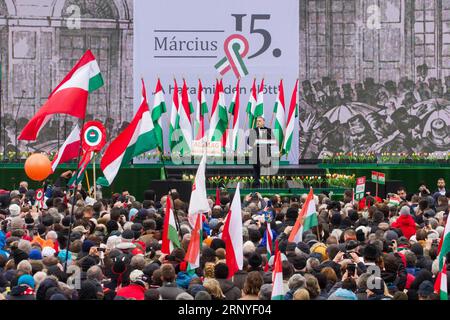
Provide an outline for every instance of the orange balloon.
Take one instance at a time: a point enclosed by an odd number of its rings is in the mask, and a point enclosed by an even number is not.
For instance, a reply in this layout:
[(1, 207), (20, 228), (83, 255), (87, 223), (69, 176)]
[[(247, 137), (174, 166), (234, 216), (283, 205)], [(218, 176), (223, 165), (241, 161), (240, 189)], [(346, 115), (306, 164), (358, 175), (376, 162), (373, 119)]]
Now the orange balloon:
[(25, 172), (28, 177), (32, 180), (37, 181), (42, 181), (46, 179), (52, 172), (51, 162), (46, 155), (40, 154), (33, 154), (26, 160), (25, 165)]

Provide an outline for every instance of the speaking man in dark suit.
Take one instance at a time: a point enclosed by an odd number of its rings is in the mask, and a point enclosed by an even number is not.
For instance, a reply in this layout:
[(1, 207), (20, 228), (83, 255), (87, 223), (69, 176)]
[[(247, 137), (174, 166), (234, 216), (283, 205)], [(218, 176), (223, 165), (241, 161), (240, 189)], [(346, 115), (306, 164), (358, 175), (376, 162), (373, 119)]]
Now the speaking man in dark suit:
[(253, 151), (252, 164), (253, 162), (253, 176), (255, 180), (255, 186), (259, 187), (260, 185), (261, 167), (271, 167), (271, 150), (272, 132), (273, 131), (265, 126), (265, 119), (262, 117), (258, 117), (256, 123), (256, 128), (251, 131), (249, 139), (249, 144)]

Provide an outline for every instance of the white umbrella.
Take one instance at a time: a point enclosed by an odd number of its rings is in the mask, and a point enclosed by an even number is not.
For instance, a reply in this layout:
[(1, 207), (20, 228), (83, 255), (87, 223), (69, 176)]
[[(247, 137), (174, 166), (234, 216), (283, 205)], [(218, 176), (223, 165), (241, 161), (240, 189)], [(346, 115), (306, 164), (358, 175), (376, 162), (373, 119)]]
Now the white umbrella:
[(325, 113), (324, 117), (328, 119), (332, 123), (337, 121), (343, 124), (347, 123), (349, 119), (353, 118), (354, 116), (361, 115), (366, 116), (374, 112), (378, 112), (382, 109), (378, 106), (372, 106), (367, 104), (355, 102), (350, 103), (335, 107)]

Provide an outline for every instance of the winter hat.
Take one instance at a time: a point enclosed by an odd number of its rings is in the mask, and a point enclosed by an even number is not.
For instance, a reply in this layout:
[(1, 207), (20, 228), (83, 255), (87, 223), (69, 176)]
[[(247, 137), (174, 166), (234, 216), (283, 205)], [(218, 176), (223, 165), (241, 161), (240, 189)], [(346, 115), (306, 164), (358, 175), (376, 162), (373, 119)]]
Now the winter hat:
[(69, 250), (68, 255), (67, 254), (66, 250), (62, 250), (60, 251), (59, 251), (58, 255), (58, 259), (59, 259), (61, 263), (65, 263), (66, 261), (66, 255), (67, 257), (69, 262), (72, 261), (72, 254)]
[(124, 231), (121, 235), (121, 241), (124, 242), (132, 242), (134, 239), (134, 232), (131, 230), (124, 230)]
[(116, 247), (116, 245), (120, 243), (121, 242), (121, 238), (117, 236), (110, 236), (107, 241), (106, 245), (108, 249), (112, 249)]
[(394, 240), (396, 240), (398, 239), (398, 235), (395, 231), (391, 230), (387, 230), (389, 231), (386, 231), (384, 235), (384, 239), (389, 243), (390, 243)]
[(297, 248), (301, 250), (301, 252), (308, 254), (310, 254), (310, 247), (304, 242), (300, 242), (298, 243), (297, 244)]
[(406, 215), (404, 216), (410, 215), (410, 208), (407, 206), (403, 206), (400, 210), (400, 215)]
[(26, 274), (19, 277), (18, 281), (18, 285), (26, 285), (34, 289), (35, 287), (35, 283), (34, 278), (30, 275)]
[(311, 253), (317, 253), (321, 255), (321, 257), (320, 261), (323, 261), (327, 259), (327, 253), (326, 251), (327, 247), (325, 244), (321, 243), (315, 243), (311, 248)]
[(40, 250), (38, 249), (32, 249), (29, 254), (29, 259), (32, 260), (42, 260), (42, 255)]
[(138, 284), (142, 286), (144, 286), (147, 280), (147, 278), (144, 273), (140, 270), (133, 270), (130, 274), (129, 278), (132, 283)]
[(327, 300), (358, 300), (357, 296), (351, 291), (346, 289), (340, 288), (333, 293), (329, 296)]
[(20, 216), (21, 210), (20, 206), (16, 204), (11, 204), (9, 207), (10, 217), (16, 217)]
[(49, 247), (44, 247), (42, 251), (42, 253), (41, 253), (43, 258), (50, 257), (54, 257), (54, 256), (56, 252), (57, 251), (53, 248)]

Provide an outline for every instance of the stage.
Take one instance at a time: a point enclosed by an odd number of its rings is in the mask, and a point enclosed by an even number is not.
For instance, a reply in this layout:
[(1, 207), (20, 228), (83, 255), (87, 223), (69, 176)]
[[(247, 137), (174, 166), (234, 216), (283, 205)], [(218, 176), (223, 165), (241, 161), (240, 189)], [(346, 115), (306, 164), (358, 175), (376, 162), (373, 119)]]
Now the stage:
[[(342, 174), (358, 177), (365, 176), (370, 181), (372, 171), (384, 172), (386, 176), (386, 192), (395, 192), (397, 187), (401, 185), (406, 187), (409, 192), (415, 192), (421, 183), (427, 184), (430, 189), (434, 189), (438, 177), (449, 178), (450, 165), (446, 164), (344, 164), (332, 164), (312, 163), (297, 165), (291, 165), (281, 162), (278, 175), (272, 180), (262, 184), (261, 188), (255, 189), (248, 180), (252, 173), (252, 165), (232, 165), (214, 164), (208, 165), (206, 170), (208, 194), (214, 195), (217, 187), (226, 187), (233, 194), (238, 176), (245, 181), (241, 186), (241, 194), (244, 195), (257, 190), (266, 197), (277, 193), (283, 196), (295, 196), (307, 193), (310, 186), (314, 188), (316, 192), (332, 192), (334, 198), (340, 198), (349, 185), (336, 186), (327, 184), (327, 175)], [(131, 164), (122, 167), (113, 184), (109, 187), (104, 187), (102, 192), (106, 195), (126, 189), (138, 199), (142, 197), (143, 191), (149, 188), (150, 182), (156, 180), (181, 181), (190, 181), (197, 169), (197, 165), (177, 165), (167, 160), (164, 167), (163, 163), (145, 164)], [(18, 184), (23, 180), (29, 181), (26, 176), (23, 167), (24, 163), (0, 163), (0, 185), (11, 190), (18, 188)], [(48, 178), (53, 181), (63, 172), (69, 170), (76, 170), (75, 163), (61, 165), (55, 174)], [(89, 183), (92, 187), (93, 168), (91, 164), (88, 169)], [(30, 182), (30, 188), (39, 189), (39, 183)], [(101, 177), (102, 173), (97, 163), (96, 168), (96, 176)], [(216, 183), (210, 179), (219, 177), (222, 182)], [(313, 179), (312, 184), (306, 183), (309, 178)], [(86, 178), (82, 183), (86, 187)], [(369, 184), (368, 189), (372, 190)]]

